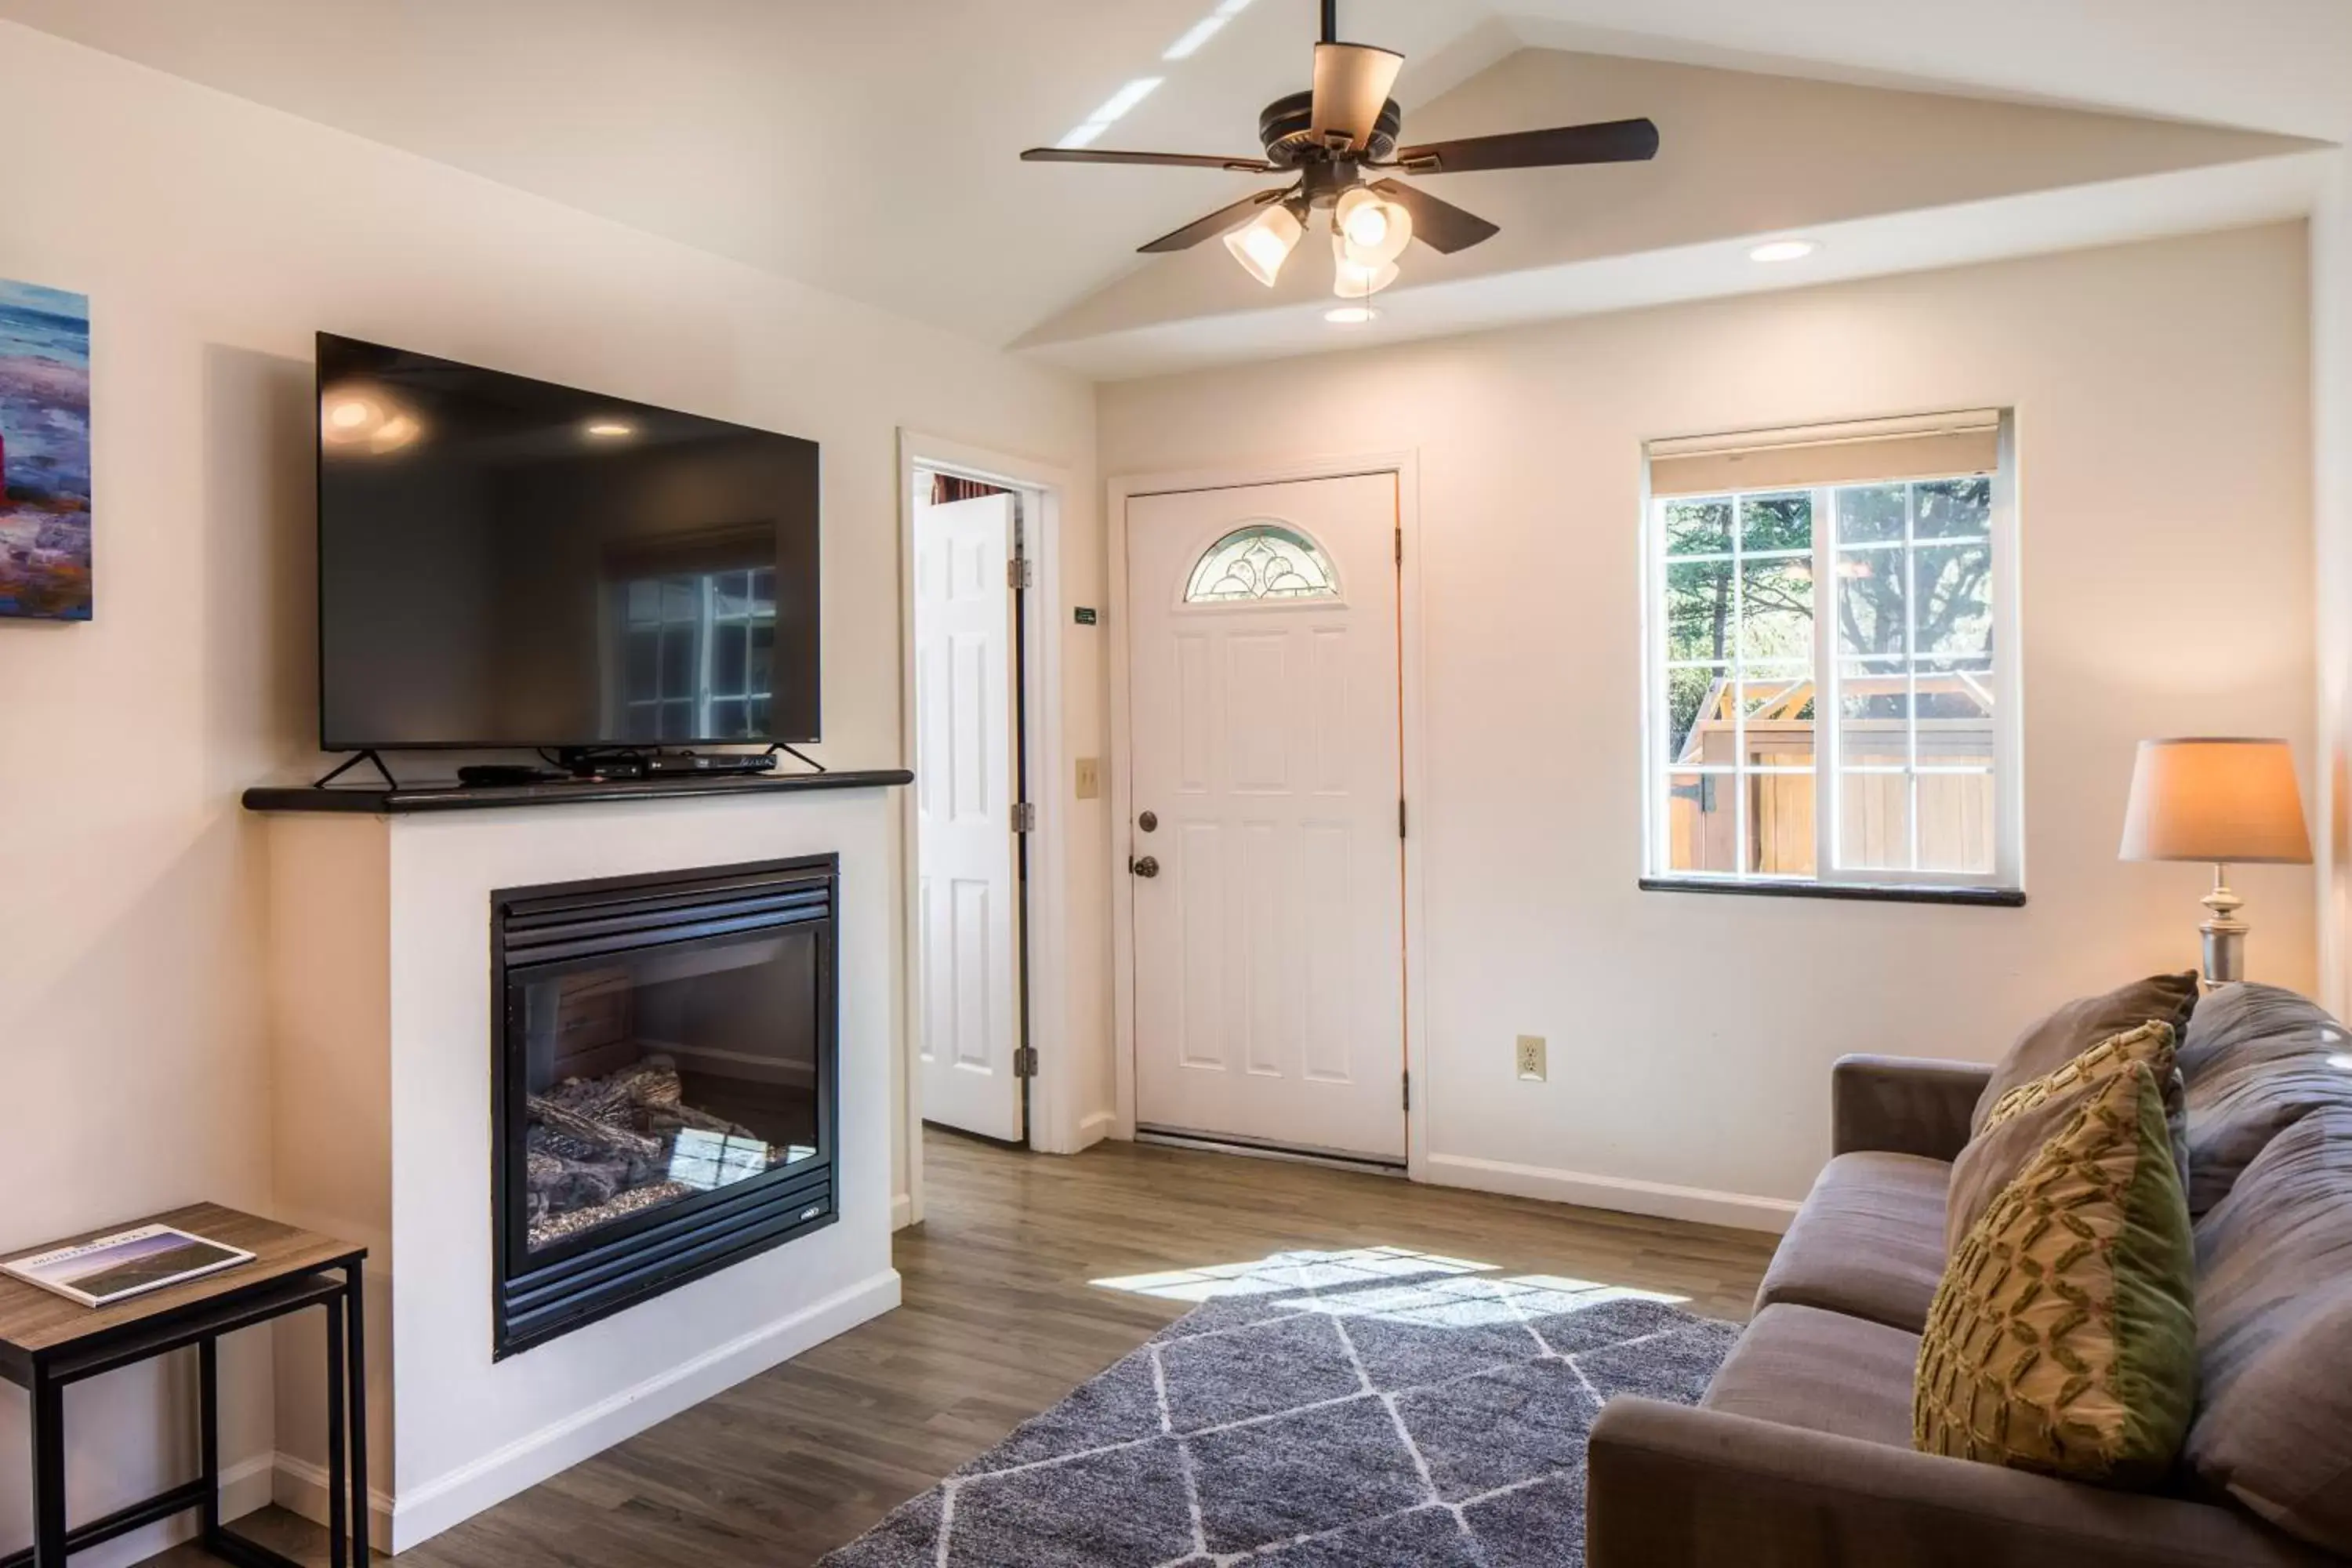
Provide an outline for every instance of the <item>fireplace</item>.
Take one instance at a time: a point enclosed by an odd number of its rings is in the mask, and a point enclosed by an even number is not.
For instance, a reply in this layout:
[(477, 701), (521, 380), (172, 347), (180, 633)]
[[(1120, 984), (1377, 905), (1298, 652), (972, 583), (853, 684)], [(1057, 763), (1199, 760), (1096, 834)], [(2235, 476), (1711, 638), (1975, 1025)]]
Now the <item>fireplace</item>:
[(496, 1273), (493, 1355), (509, 1355), (835, 1221), (837, 858), (825, 856), (493, 892), (493, 1170)]

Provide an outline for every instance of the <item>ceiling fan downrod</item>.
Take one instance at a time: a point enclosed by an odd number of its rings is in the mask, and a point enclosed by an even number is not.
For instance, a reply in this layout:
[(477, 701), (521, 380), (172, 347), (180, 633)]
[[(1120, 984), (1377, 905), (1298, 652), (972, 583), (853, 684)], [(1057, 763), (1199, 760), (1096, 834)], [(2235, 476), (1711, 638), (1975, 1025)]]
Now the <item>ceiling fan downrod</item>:
[(1321, 41), (1328, 44), (1339, 42), (1337, 28), (1337, 0), (1321, 0)]

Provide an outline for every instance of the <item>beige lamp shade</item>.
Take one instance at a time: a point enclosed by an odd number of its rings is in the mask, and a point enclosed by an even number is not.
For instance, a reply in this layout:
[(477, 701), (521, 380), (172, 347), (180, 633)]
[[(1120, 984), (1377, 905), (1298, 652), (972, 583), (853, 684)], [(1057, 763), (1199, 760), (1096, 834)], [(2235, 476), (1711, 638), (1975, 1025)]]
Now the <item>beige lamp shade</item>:
[(2184, 738), (2143, 741), (2139, 744), (2120, 852), (2123, 860), (2308, 864), (2311, 855), (2290, 746), (2281, 739)]

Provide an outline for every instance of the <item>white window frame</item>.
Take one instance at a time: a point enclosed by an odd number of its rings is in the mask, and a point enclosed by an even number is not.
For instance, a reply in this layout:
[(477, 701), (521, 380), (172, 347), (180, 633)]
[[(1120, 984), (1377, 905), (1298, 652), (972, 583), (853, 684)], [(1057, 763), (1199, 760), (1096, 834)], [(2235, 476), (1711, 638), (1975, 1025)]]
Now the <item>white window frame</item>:
[[(1765, 892), (2022, 898), (2023, 892), (2022, 693), (2015, 441), (2012, 412), (2000, 413), (1997, 466), (1991, 475), (1988, 531), (1992, 639), (1994, 856), (1990, 869), (1979, 872), (1844, 868), (1839, 861), (1843, 759), (1841, 662), (1836, 647), (1834, 519), (1830, 492), (1874, 482), (1920, 481), (1964, 476), (1905, 471), (1878, 479), (1845, 479), (1825, 486), (1778, 485), (1707, 493), (1705, 499), (1731, 498), (1733, 556), (1739, 557), (1739, 500), (1745, 497), (1812, 492), (1814, 747), (1814, 874), (1809, 876), (1748, 870), (1748, 792), (1734, 782), (1734, 839), (1740, 865), (1728, 872), (1672, 868), (1668, 796), (1673, 775), (1698, 773), (1737, 781), (1774, 772), (1804, 772), (1747, 765), (1746, 701), (1734, 685), (1734, 768), (1676, 766), (1667, 756), (1666, 541), (1662, 500), (1690, 500), (1696, 496), (1653, 497), (1644, 459), (1640, 527), (1643, 595), (1642, 723), (1643, 879), (1645, 886)], [(1909, 728), (1910, 832), (1919, 833), (1916, 777), (1937, 769), (1918, 767), (1916, 714)], [(1740, 668), (1736, 650), (1727, 668), (1735, 677)], [(1915, 606), (1916, 595), (1906, 592), (1906, 616)], [(1739, 571), (1734, 564), (1734, 593), (1739, 592)]]

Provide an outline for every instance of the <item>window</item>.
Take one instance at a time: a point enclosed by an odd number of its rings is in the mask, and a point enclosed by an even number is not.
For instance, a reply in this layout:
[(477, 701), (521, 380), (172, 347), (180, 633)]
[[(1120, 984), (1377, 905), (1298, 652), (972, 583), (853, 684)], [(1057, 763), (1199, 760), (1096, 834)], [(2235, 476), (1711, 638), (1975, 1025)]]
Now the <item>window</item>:
[(2013, 889), (2021, 886), (2015, 746), (2017, 661), (2008, 586), (2013, 539), (2007, 416), (1986, 413), (1652, 445), (1650, 450), (1648, 876), (1665, 882)]
[(1321, 549), (1302, 533), (1273, 521), (1255, 522), (1223, 536), (1202, 555), (1190, 577), (1183, 599), (1189, 604), (1243, 602), (1273, 599), (1327, 599), (1339, 597), (1335, 576)]
[(776, 611), (773, 569), (759, 568), (637, 579), (621, 586), (625, 732), (632, 741), (704, 741), (764, 736), (770, 727)]

